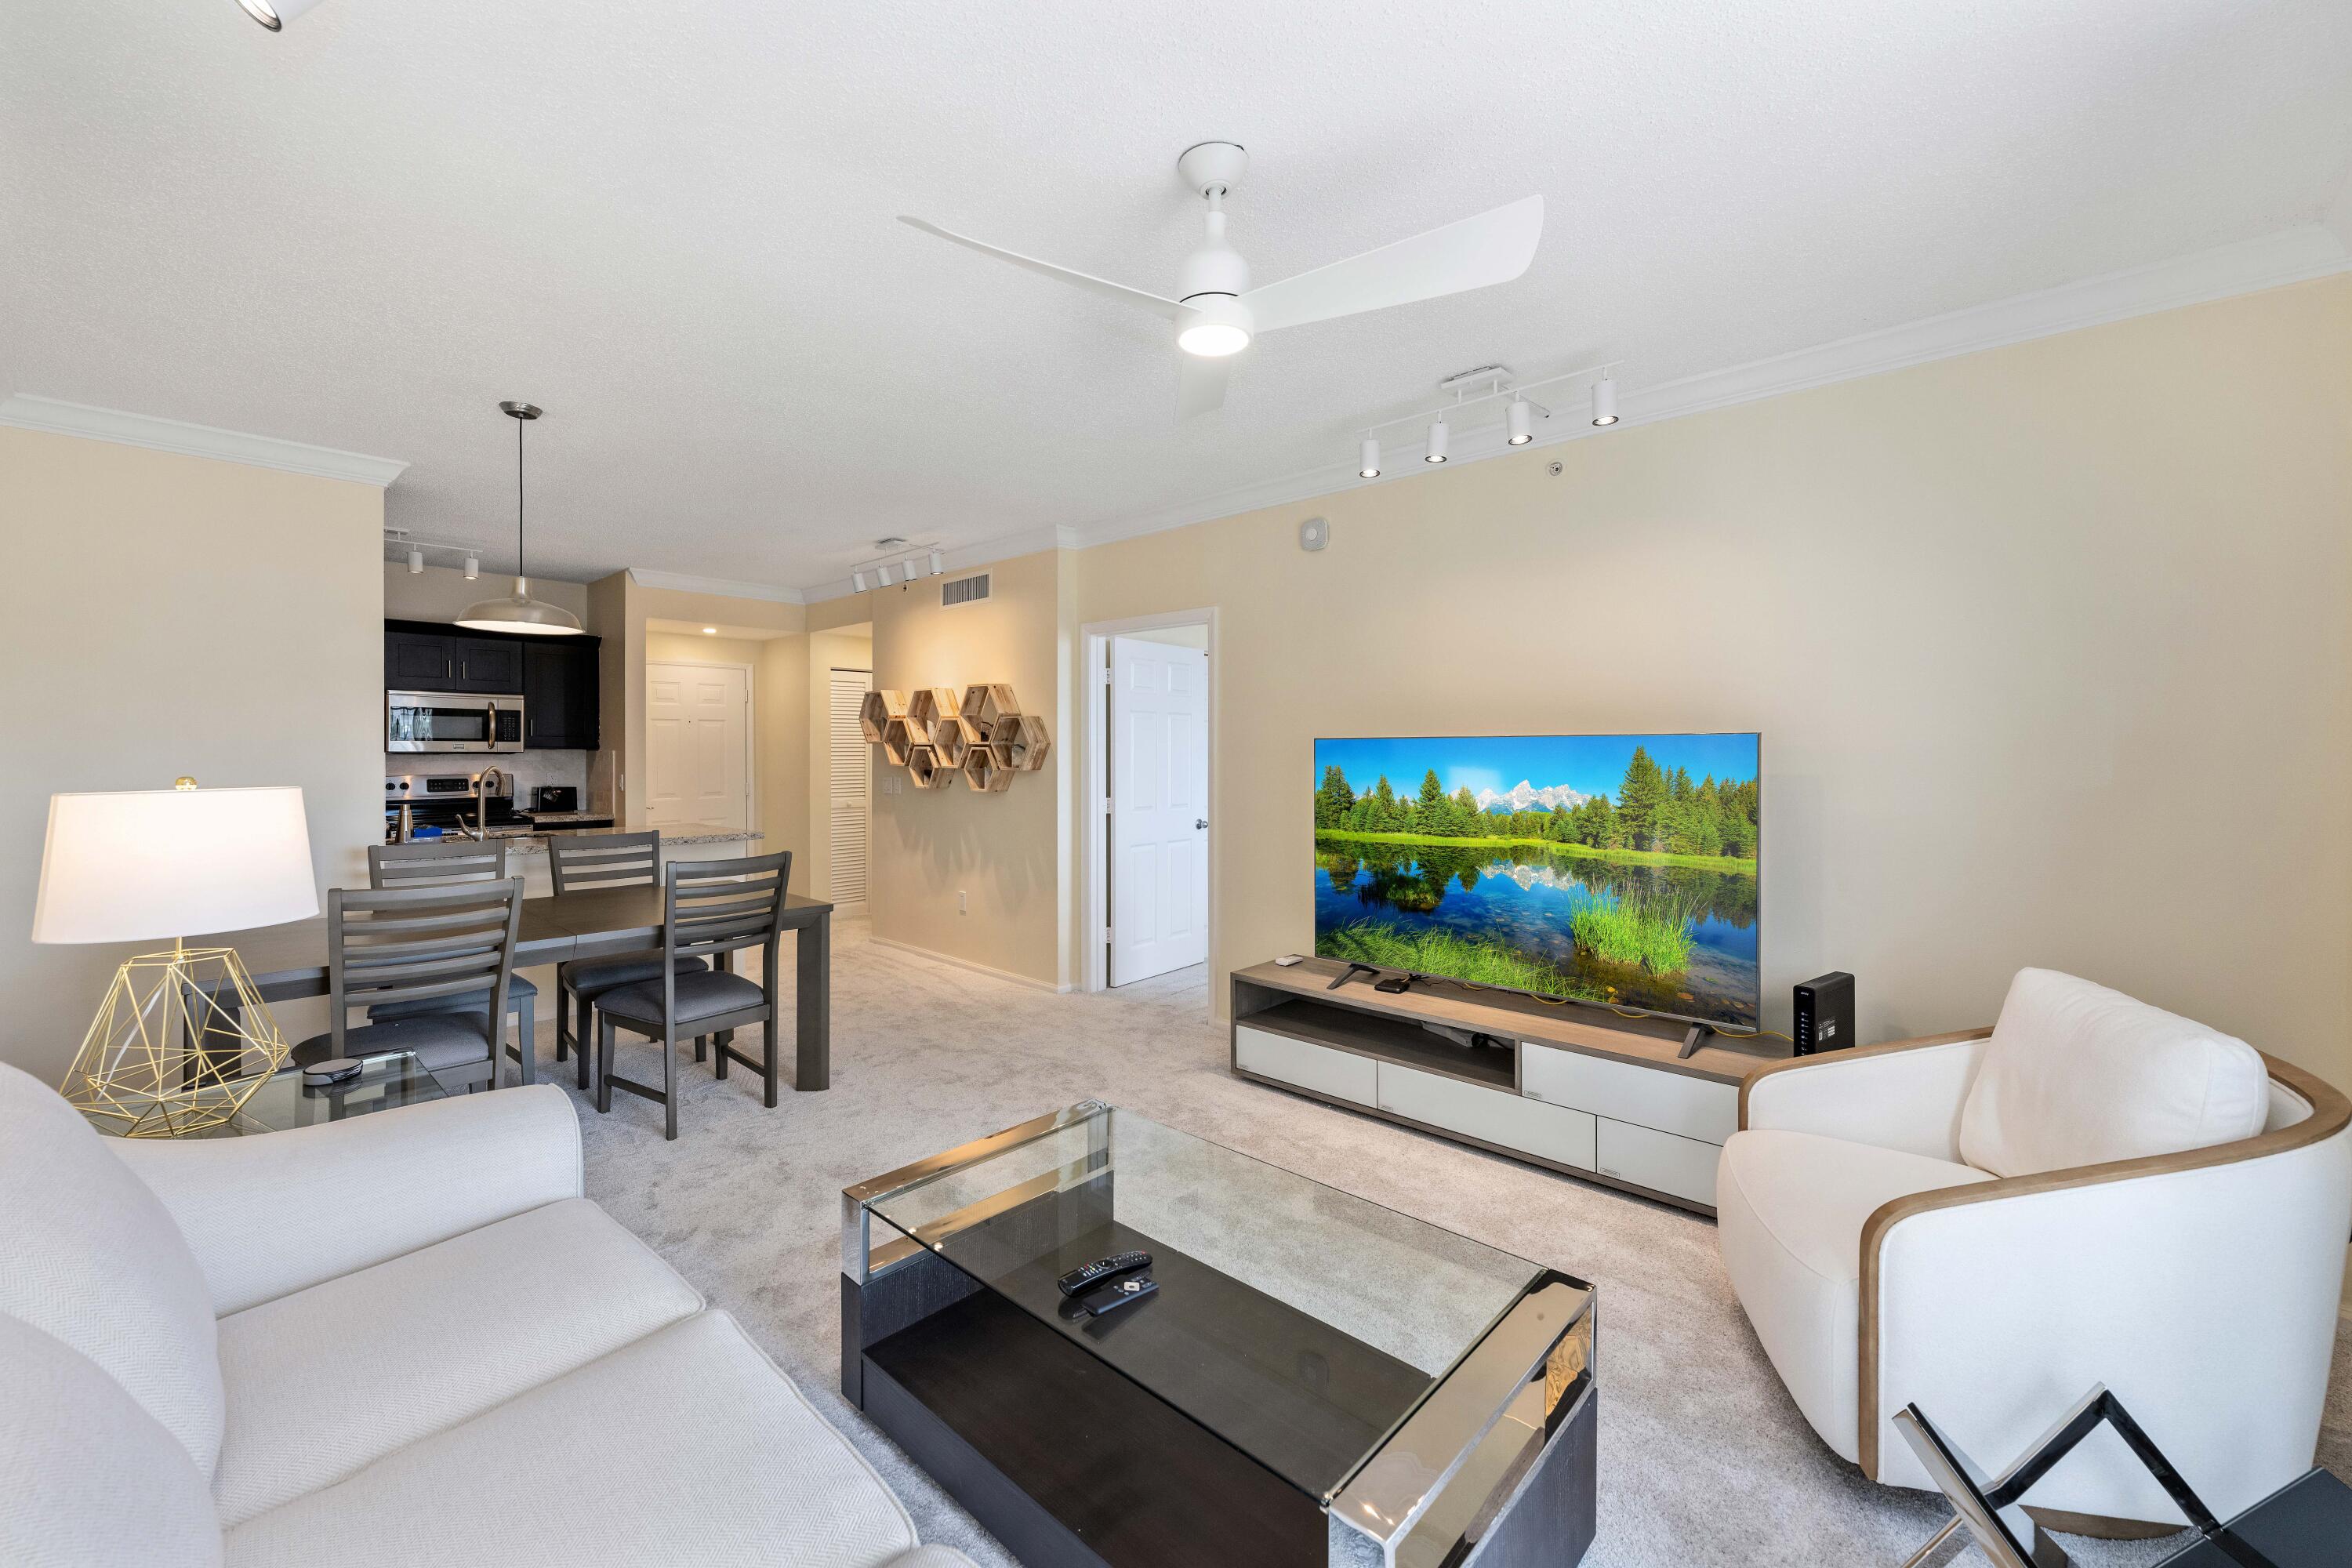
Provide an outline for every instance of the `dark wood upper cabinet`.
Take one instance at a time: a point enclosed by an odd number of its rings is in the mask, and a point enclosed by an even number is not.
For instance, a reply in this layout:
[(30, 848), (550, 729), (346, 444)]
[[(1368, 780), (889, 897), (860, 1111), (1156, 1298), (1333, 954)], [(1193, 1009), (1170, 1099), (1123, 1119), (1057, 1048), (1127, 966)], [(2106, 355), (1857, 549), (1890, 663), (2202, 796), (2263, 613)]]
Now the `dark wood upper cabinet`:
[(396, 630), (387, 627), (384, 657), (387, 690), (454, 690), (457, 666), (453, 638), (446, 634)]
[(599, 638), (583, 636), (526, 641), (522, 648), (527, 749), (595, 750), (600, 742)]

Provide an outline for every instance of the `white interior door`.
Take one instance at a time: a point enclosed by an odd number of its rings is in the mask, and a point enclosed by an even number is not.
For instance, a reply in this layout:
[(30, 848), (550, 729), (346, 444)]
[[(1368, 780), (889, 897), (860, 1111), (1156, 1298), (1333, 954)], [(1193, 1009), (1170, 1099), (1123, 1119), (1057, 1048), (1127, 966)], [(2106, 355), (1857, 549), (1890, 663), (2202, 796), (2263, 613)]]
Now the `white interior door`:
[(750, 716), (748, 671), (739, 668), (649, 663), (647, 667), (648, 826), (660, 828), (706, 824), (730, 831), (749, 828)]
[(864, 737), (860, 721), (861, 703), (873, 684), (870, 671), (835, 668), (831, 672), (829, 717), (830, 854), (829, 899), (837, 906), (863, 905), (867, 896), (868, 822), (872, 749)]
[(1207, 952), (1207, 655), (1205, 650), (1120, 637), (1111, 638), (1109, 785), (1110, 795), (1109, 984), (1117, 986), (1206, 961)]

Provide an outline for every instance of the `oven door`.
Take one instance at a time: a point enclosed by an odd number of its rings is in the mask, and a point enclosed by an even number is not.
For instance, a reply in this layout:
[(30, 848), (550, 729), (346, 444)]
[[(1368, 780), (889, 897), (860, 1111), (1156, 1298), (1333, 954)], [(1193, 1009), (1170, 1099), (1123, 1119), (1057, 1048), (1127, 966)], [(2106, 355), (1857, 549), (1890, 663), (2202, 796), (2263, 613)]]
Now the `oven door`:
[(498, 727), (493, 713), (494, 700), (444, 693), (388, 692), (386, 751), (392, 752), (478, 752), (494, 749)]

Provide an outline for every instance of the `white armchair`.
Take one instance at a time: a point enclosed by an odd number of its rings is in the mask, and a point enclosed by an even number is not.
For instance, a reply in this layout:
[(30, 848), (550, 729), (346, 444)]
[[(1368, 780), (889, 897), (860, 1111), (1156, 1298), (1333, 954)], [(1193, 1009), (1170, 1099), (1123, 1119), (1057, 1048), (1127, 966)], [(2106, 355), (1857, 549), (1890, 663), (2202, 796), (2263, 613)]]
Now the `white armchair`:
[[(1750, 1079), (1718, 1169), (1719, 1247), (1736, 1292), (1794, 1401), (1826, 1444), (1884, 1485), (1932, 1487), (1891, 1421), (1915, 1401), (1969, 1451), (1997, 1463), (2027, 1446), (2094, 1384), (2111, 1386), (2207, 1500), (2226, 1518), (2303, 1473), (2311, 1465), (2327, 1383), (2352, 1202), (2352, 1102), (2319, 1079), (2202, 1027), (2068, 976), (2024, 971), (1997, 1026), (1777, 1063)], [(2181, 1517), (2113, 1434), (2102, 1434), (2045, 1477), (2030, 1500), (2053, 1523), (2096, 1532)]]

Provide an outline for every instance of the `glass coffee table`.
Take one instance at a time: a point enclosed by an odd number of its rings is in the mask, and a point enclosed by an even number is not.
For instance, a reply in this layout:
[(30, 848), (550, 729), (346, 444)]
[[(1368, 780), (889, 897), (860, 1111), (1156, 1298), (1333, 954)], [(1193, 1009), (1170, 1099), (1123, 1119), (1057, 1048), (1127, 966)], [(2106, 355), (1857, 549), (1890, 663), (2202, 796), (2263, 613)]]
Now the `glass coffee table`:
[[(1353, 1568), (1514, 1568), (1576, 1563), (1593, 1535), (1595, 1497), (1594, 1290), (1586, 1283), (1101, 1102), (1087, 1101), (848, 1189), (844, 1194), (843, 1391), (1031, 1568), (1349, 1564)], [(1146, 1252), (1150, 1265), (1067, 1296), (1056, 1279), (1095, 1259)]]
[[(187, 1135), (194, 1137), (227, 1137), (289, 1130), (446, 1097), (442, 1086), (411, 1052), (402, 1051), (361, 1058), (362, 1068), (356, 1077), (333, 1085), (315, 1088), (304, 1086), (301, 1068), (290, 1063), (263, 1079), (230, 1121)], [(119, 1135), (129, 1125), (125, 1120), (93, 1116), (89, 1119), (101, 1132)]]

